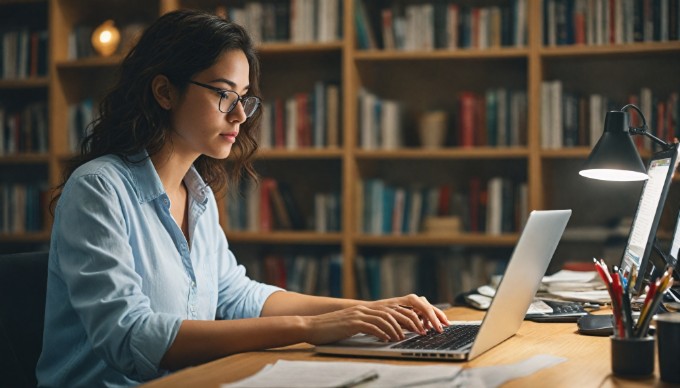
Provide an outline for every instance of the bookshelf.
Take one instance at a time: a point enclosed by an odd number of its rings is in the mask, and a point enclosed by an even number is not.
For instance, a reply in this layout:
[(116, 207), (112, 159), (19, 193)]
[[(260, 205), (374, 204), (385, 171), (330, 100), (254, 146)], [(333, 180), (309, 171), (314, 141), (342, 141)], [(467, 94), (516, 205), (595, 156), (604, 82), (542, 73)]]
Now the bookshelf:
[[(630, 41), (631, 31), (613, 25), (614, 43), (597, 43), (594, 26), (606, 24), (583, 12), (587, 28), (569, 33), (587, 43), (576, 43), (551, 37), (574, 21), (568, 17), (558, 17), (564, 5), (584, 12), (582, 0), (501, 0), (437, 2), (340, 0), (323, 13), (337, 17), (331, 24), (324, 22), (324, 33), (309, 34), (289, 16), (275, 16), (291, 3), (286, 0), (254, 2), (205, 0), (160, 0), (141, 2), (126, 0), (114, 6), (108, 1), (0, 0), (0, 21), (11, 18), (17, 27), (49, 30), (47, 75), (0, 78), (0, 106), (7, 108), (16, 102), (22, 106), (41, 100), (49, 107), (47, 152), (18, 152), (0, 155), (0, 185), (29, 175), (52, 187), (60, 181), (62, 166), (71, 154), (69, 108), (88, 99), (96, 102), (110, 83), (123, 52), (108, 58), (92, 57), (74, 58), (69, 52), (69, 37), (75, 29), (93, 27), (110, 18), (121, 28), (147, 24), (163, 13), (183, 7), (228, 13), (248, 25), (259, 25), (263, 96), (266, 102), (279, 102), (282, 111), (297, 98), (337, 100), (334, 136), (326, 132), (318, 144), (276, 135), (276, 116), (272, 115), (271, 143), (260, 151), (255, 166), (263, 177), (288, 186), (304, 226), (283, 231), (275, 213), (262, 231), (261, 215), (252, 227), (238, 223), (228, 204), (248, 199), (227, 197), (220, 203), (223, 227), (238, 258), (264, 272), (275, 271), (261, 263), (264, 257), (278, 257), (278, 267), (308, 268), (309, 259), (342, 264), (333, 266), (334, 274), (319, 274), (319, 280), (340, 275), (343, 297), (366, 296), (366, 280), (375, 274), (355, 269), (380, 265), (382, 256), (392, 263), (420, 263), (425, 270), (414, 277), (453, 271), (465, 272), (468, 279), (459, 278), (460, 290), (471, 284), (473, 274), (497, 270), (518, 239), (521, 209), (573, 208), (574, 214), (569, 227), (598, 227), (611, 220), (633, 215), (640, 185), (587, 182), (576, 173), (593, 145), (584, 141), (573, 146), (547, 147), (542, 143), (546, 127), (543, 115), (544, 82), (560, 81), (562, 90), (582, 98), (601, 93), (617, 110), (646, 87), (658, 103), (671, 107), (680, 85), (680, 44), (676, 19), (670, 17), (666, 33), (651, 31), (651, 40)], [(471, 229), (471, 221), (462, 222), (461, 232), (426, 233), (393, 226), (370, 234), (365, 227), (365, 181), (378, 180), (412, 200), (415, 189), (448, 187), (470, 209), (475, 187), (483, 188), (497, 177), (511, 178), (515, 194), (513, 225), (498, 235)], [(396, 46), (401, 38), (395, 34), (395, 48), (385, 50), (384, 10), (390, 9), (392, 21), (403, 16), (403, 28), (416, 28), (431, 11), (441, 19), (426, 25), (441, 26), (442, 5), (457, 5), (458, 14), (465, 14), (465, 32), (458, 26), (457, 44), (437, 30), (431, 31), (432, 42), (409, 42), (417, 46)], [(401, 126), (399, 146), (366, 146), (363, 137), (367, 122), (359, 98), (367, 91), (380, 101), (394, 101)], [(506, 116), (508, 142), (502, 145), (478, 128), (498, 128), (498, 117), (479, 115), (472, 124), (462, 122), (460, 95), (469, 92), (478, 108), (518, 91), (522, 93), (515, 103), (508, 96)], [(42, 226), (35, 231), (0, 232), (0, 251), (17, 251), (48, 244), (50, 217), (41, 204)], [(447, 137), (440, 148), (423, 148), (417, 128), (419, 117), (430, 110), (445, 110)], [(599, 246), (576, 240), (560, 244), (559, 259), (599, 254)], [(449, 302), (454, 286), (438, 279), (423, 293)], [(376, 43), (371, 49), (360, 41), (367, 30), (356, 25), (355, 14), (361, 4)], [(304, 15), (318, 15), (312, 0), (296, 2)], [(462, 144), (458, 133), (464, 125), (472, 126), (471, 144)], [(338, 230), (318, 231), (320, 223), (337, 216)], [(666, 213), (680, 200), (676, 182), (670, 195)], [(596, 1), (595, 6), (644, 3), (640, 1)], [(526, 28), (506, 26), (508, 20), (526, 20)], [(631, 20), (627, 5), (612, 15)], [(317, 198), (319, 193), (336, 195), (340, 203)], [(469, 209), (457, 209), (454, 215), (470, 219)], [(330, 114), (325, 113), (322, 129), (328, 132)], [(399, 271), (383, 279), (399, 281)], [(678, 10), (671, 0), (667, 12)], [(476, 214), (476, 219), (486, 221), (485, 213)], [(677, 132), (678, 120), (669, 114)], [(483, 33), (471, 26), (487, 26)], [(419, 7), (432, 3), (432, 11)], [(643, 143), (642, 155), (650, 155)]]

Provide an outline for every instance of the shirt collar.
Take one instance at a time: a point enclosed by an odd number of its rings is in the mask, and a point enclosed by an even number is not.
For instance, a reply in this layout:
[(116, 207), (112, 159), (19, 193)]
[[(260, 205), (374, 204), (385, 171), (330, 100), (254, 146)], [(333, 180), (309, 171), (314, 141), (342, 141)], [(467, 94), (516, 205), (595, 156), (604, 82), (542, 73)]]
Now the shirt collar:
[[(140, 203), (149, 202), (165, 194), (165, 190), (160, 179), (146, 150), (128, 157), (129, 162), (127, 161), (134, 183), (134, 188), (139, 199)], [(204, 205), (207, 201), (211, 189), (192, 165), (183, 180), (187, 187), (190, 195), (197, 203)]]

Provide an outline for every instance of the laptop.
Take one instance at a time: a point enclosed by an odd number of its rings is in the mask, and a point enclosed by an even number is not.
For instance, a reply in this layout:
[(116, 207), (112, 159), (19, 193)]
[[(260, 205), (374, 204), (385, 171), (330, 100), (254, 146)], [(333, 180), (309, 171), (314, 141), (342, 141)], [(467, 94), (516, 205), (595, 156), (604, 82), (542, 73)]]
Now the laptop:
[(432, 332), (425, 335), (409, 332), (404, 340), (397, 342), (385, 342), (372, 335), (359, 334), (341, 341), (315, 347), (316, 352), (322, 354), (376, 357), (431, 359), (456, 361), (471, 360), (516, 334), (536, 293), (566, 226), (572, 210), (551, 210), (549, 211), (532, 211), (523, 230), (490, 306), (482, 322), (457, 322), (445, 328), (443, 333)]

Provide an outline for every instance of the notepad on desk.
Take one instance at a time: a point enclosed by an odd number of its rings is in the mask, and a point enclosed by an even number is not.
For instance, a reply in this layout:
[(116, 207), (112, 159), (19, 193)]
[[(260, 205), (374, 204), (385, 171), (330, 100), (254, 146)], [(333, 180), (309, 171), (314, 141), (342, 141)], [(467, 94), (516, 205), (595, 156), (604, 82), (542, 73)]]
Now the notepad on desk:
[(222, 388), (248, 387), (252, 388), (265, 387), (314, 388), (335, 387), (352, 387), (358, 385), (362, 387), (400, 387), (452, 382), (460, 372), (462, 367), (453, 365), (402, 365), (360, 362), (302, 361), (279, 360), (275, 363), (268, 365), (254, 375), (234, 383), (222, 385)]

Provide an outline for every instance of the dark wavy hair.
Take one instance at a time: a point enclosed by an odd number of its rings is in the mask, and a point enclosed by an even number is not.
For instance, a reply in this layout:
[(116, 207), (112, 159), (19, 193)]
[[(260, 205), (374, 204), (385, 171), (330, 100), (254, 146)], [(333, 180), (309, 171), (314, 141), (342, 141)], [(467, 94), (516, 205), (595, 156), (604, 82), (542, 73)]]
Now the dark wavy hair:
[[(259, 63), (253, 43), (247, 32), (239, 25), (202, 11), (190, 10), (179, 10), (163, 15), (144, 31), (138, 42), (125, 57), (119, 69), (117, 82), (99, 104), (99, 117), (88, 125), (92, 130), (82, 141), (79, 155), (73, 159), (65, 170), (62, 183), (58, 186), (52, 205), (56, 202), (67, 180), (77, 168), (87, 162), (103, 155), (114, 154), (130, 162), (129, 156), (146, 149), (150, 156), (156, 154), (170, 138), (169, 113), (160, 107), (152, 94), (151, 81), (158, 75), (165, 75), (180, 92), (184, 93), (189, 81), (195, 74), (212, 66), (221, 54), (230, 50), (241, 50), (249, 62), (249, 94), (259, 95)], [(194, 166), (208, 184), (216, 191), (237, 184), (244, 173), (253, 179), (257, 178), (252, 165), (252, 159), (258, 147), (255, 132), (259, 125), (261, 110), (242, 124), (237, 142), (232, 147), (229, 163), (202, 155), (194, 162)]]

